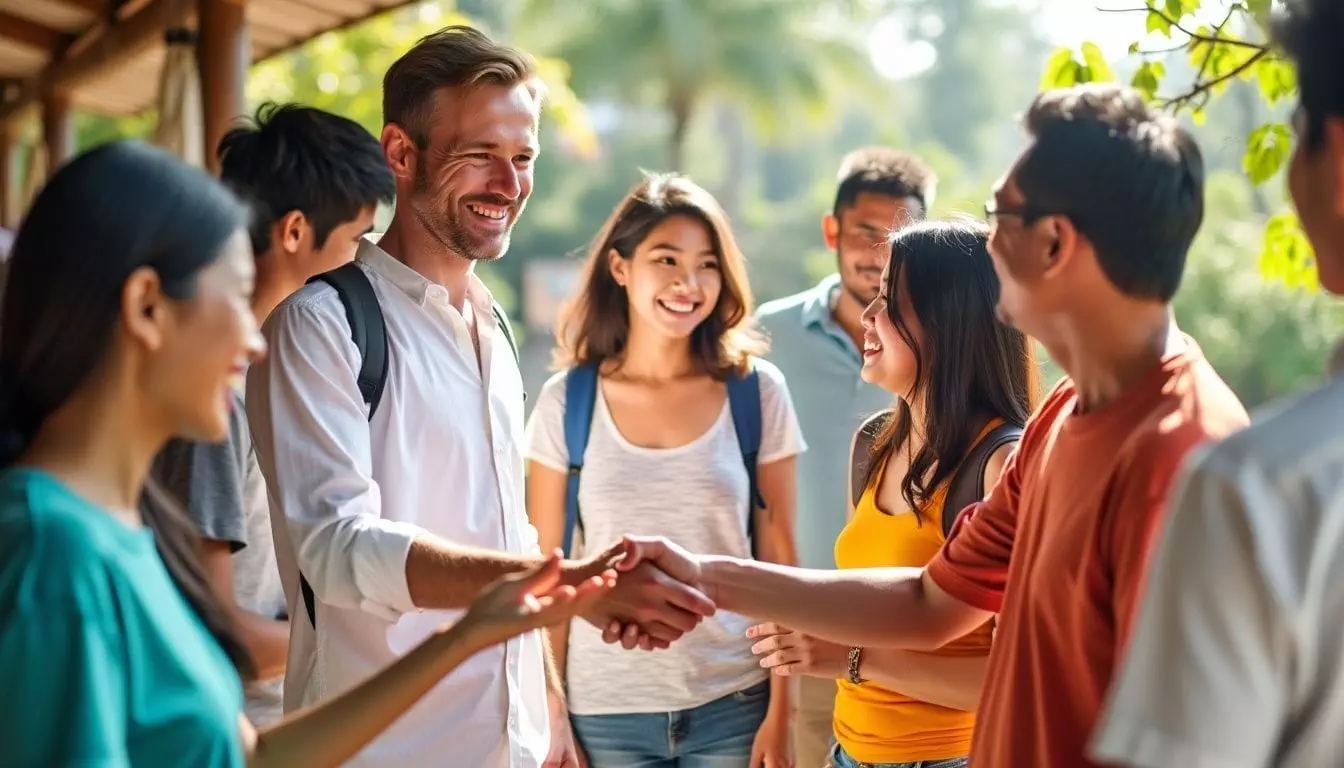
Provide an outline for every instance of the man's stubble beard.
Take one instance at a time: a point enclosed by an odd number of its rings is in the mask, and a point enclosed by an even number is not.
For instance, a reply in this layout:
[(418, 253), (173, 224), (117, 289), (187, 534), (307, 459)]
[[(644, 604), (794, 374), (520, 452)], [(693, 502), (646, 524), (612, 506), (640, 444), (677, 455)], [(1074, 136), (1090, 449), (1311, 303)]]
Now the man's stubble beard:
[(416, 218), (425, 229), (442, 247), (470, 261), (490, 262), (502, 258), (507, 252), (510, 245), (512, 225), (505, 231), (497, 253), (484, 253), (467, 231), (455, 208), (442, 212), (436, 210), (434, 198), (430, 192), (424, 166), (418, 166), (412, 192), (411, 208)]

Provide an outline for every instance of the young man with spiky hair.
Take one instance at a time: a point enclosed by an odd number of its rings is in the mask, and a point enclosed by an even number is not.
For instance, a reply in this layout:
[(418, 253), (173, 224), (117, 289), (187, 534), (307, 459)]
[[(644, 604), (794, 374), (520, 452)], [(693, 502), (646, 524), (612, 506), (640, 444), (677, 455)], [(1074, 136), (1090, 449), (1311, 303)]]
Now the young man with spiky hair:
[[(222, 180), (253, 208), (250, 234), (257, 262), (252, 308), (259, 320), (313, 276), (352, 260), (360, 237), (370, 230), (377, 205), (393, 201), (394, 181), (377, 140), (356, 122), (306, 106), (268, 104), (259, 109), (254, 119), (231, 130), (218, 147)], [(259, 671), (259, 679), (247, 687), (246, 714), (258, 726), (278, 720), (282, 713), (282, 686), (289, 646), (287, 608), (273, 545), (266, 488), (258, 465), (244, 412), (241, 385), (235, 395), (228, 440), (220, 445), (173, 440), (159, 456), (154, 471), (169, 491), (177, 494), (204, 537), (204, 560), (217, 591), (228, 606)]]

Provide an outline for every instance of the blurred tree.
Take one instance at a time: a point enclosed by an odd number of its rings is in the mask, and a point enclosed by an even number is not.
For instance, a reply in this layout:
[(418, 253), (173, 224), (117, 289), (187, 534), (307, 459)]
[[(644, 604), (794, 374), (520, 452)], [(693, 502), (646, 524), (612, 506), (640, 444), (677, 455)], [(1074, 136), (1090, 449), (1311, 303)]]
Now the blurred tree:
[(1252, 190), (1232, 171), (1213, 174), (1206, 185), (1206, 221), (1190, 252), (1182, 285), (1174, 303), (1180, 325), (1199, 342), (1209, 360), (1249, 407), (1301, 391), (1319, 381), (1334, 342), (1344, 333), (1344, 307), (1319, 293), (1307, 293), (1278, 281), (1265, 281), (1244, 266), (1255, 258), (1260, 226), (1253, 214)]
[[(1208, 108), (1238, 80), (1255, 85), (1267, 104), (1276, 105), (1297, 95), (1297, 79), (1292, 65), (1269, 45), (1266, 32), (1272, 5), (1272, 0), (1144, 0), (1144, 7), (1114, 12), (1144, 14), (1148, 35), (1171, 40), (1176, 45), (1154, 50), (1137, 40), (1130, 47), (1131, 54), (1141, 58), (1129, 82), (1151, 100), (1179, 113), (1188, 113), (1196, 124), (1203, 124)], [(1263, 231), (1260, 270), (1268, 278), (1315, 290), (1316, 282), (1311, 248), (1294, 213), (1286, 210), (1270, 218)], [(1242, 166), (1248, 179), (1257, 186), (1279, 176), (1292, 152), (1293, 136), (1290, 127), (1279, 119), (1253, 127), (1246, 135)], [(1114, 80), (1116, 76), (1096, 45), (1087, 41), (1081, 44), (1081, 58), (1068, 48), (1059, 48), (1049, 59), (1040, 84), (1043, 88), (1067, 86), (1082, 82)], [(1166, 57), (1174, 52), (1184, 56), (1195, 70), (1192, 82), (1170, 83)], [(1197, 22), (1197, 18), (1208, 18), (1215, 13), (1222, 20), (1213, 24)]]
[(850, 12), (865, 3), (798, 0), (599, 0), (569, 4), (543, 0), (520, 0), (511, 27), (525, 47), (566, 61), (570, 65), (574, 89), (588, 99), (611, 97), (628, 104), (657, 103), (669, 121), (668, 166), (683, 171), (688, 131), (698, 109), (715, 96), (729, 95), (745, 110), (758, 135), (773, 138), (800, 116), (815, 121), (830, 116), (834, 92), (853, 93), (876, 79)]

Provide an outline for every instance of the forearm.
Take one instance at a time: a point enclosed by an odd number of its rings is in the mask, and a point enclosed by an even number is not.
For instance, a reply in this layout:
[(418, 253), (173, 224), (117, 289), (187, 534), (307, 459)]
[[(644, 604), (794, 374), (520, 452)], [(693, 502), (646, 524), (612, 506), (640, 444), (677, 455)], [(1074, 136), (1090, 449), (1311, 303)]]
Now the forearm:
[(931, 651), (950, 639), (955, 617), (945, 617), (927, 602), (920, 568), (853, 569), (829, 571), (813, 570), (724, 557), (706, 557), (701, 560), (701, 579), (707, 592), (720, 608), (778, 624), (840, 644), (867, 647), (892, 647)]
[(546, 677), (548, 690), (553, 705), (557, 703), (565, 706), (566, 700), (564, 681), (555, 651), (552, 633), (548, 630), (543, 632), (543, 652), (544, 672)]
[[(407, 555), (405, 568), (407, 585), (412, 602), (421, 609), (459, 609), (468, 606), (482, 589), (503, 576), (533, 568), (543, 560), (540, 556), (523, 555), (463, 546), (427, 534), (419, 536), (412, 542)], [(564, 583), (574, 584), (601, 573), (606, 564), (586, 561), (566, 561), (564, 565)]]
[(567, 680), (567, 656), (569, 635), (571, 625), (569, 621), (565, 623), (551, 627), (546, 630), (547, 639), (550, 649), (554, 675), (561, 685), (563, 691)]
[(340, 765), (347, 761), (394, 721), (447, 674), (480, 650), (468, 638), (460, 624), (436, 634), (380, 672), (335, 698), (295, 714), (259, 734), (248, 764), (254, 768), (263, 768), (299, 765)]
[(233, 617), (244, 644), (256, 665), (259, 679), (270, 679), (282, 675), (286, 669), (289, 637), (289, 626), (286, 621), (269, 619), (254, 612), (235, 607)]
[(860, 676), (886, 688), (916, 699), (952, 709), (973, 711), (977, 708), (988, 659), (988, 655), (958, 657), (940, 656), (889, 648), (876, 648), (863, 650), (860, 666)]

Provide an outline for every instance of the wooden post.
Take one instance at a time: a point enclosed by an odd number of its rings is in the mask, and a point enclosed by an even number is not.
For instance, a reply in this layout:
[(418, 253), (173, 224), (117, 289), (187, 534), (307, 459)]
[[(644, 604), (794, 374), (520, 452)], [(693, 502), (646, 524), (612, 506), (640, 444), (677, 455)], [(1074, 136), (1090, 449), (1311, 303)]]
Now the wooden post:
[(19, 216), (17, 201), (19, 197), (18, 185), (15, 178), (16, 163), (14, 162), (16, 143), (12, 132), (7, 126), (0, 126), (0, 226), (12, 230), (16, 229)]
[(246, 111), (245, 82), (251, 50), (244, 0), (198, 0), (198, 65), (201, 81), (207, 167), (216, 174), (219, 170), (216, 152), (219, 142), (237, 118)]
[(42, 102), (42, 134), (47, 154), (46, 178), (50, 178), (59, 167), (75, 154), (76, 140), (70, 97), (67, 92), (50, 90), (44, 94)]

